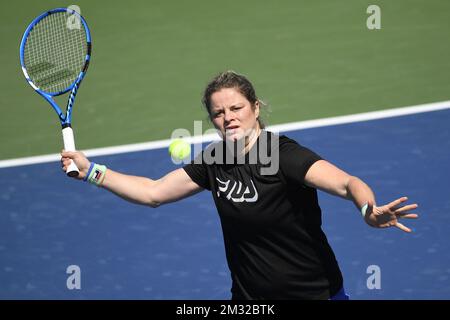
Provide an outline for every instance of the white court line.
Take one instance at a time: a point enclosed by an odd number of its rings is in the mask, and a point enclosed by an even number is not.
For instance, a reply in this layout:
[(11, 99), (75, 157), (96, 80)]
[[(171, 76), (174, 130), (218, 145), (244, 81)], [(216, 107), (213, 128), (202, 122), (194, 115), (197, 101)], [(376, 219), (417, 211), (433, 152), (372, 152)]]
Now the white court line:
[[(450, 101), (439, 102), (419, 105), (378, 111), (334, 117), (296, 122), (270, 126), (266, 129), (276, 132), (284, 132), (310, 128), (314, 128), (335, 125), (373, 120), (414, 114), (442, 110), (450, 108)], [(171, 141), (170, 139), (155, 141), (117, 146), (83, 150), (87, 157), (101, 156), (163, 148), (168, 148)], [(50, 162), (55, 162), (60, 160), (60, 154), (45, 155), (4, 160), (0, 160), (0, 168), (12, 167), (26, 165)], [(188, 142), (192, 144), (203, 142), (209, 142), (214, 140), (218, 140), (218, 136), (214, 134), (208, 134), (210, 135), (196, 136), (184, 139)]]

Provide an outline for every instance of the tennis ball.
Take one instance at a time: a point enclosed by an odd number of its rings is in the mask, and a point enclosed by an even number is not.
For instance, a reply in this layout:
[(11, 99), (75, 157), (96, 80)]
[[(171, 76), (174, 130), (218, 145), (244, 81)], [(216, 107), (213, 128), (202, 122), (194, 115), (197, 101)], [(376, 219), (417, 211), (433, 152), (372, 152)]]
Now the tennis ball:
[(182, 160), (184, 159), (190, 155), (191, 149), (190, 144), (185, 141), (181, 139), (175, 139), (169, 146), (169, 153), (173, 159)]

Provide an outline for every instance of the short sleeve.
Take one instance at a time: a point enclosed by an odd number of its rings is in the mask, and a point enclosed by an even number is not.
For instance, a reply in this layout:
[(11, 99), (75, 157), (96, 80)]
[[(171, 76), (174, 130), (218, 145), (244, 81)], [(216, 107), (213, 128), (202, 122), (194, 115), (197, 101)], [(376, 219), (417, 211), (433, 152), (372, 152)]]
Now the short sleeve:
[(299, 184), (304, 184), (304, 179), (307, 172), (312, 165), (317, 161), (322, 159), (319, 155), (307, 148), (299, 144), (295, 141), (284, 136), (280, 137), (280, 167), (283, 174), (287, 180)]
[(183, 168), (190, 178), (201, 187), (208, 190), (212, 190), (211, 189), (208, 176), (207, 166), (203, 160), (202, 162), (203, 152), (201, 152), (192, 162), (184, 166)]

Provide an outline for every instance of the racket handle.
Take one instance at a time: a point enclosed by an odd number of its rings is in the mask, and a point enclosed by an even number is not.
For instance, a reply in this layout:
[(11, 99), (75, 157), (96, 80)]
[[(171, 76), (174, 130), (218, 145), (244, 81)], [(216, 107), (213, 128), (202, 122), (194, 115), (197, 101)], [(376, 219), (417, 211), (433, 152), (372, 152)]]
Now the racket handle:
[[(62, 129), (62, 130), (64, 145), (64, 149), (67, 151), (76, 151), (75, 146), (73, 131), (71, 127), (66, 127)], [(77, 177), (79, 174), (79, 170), (76, 165), (72, 160), (70, 160), (70, 164), (66, 170), (66, 174), (70, 177)]]

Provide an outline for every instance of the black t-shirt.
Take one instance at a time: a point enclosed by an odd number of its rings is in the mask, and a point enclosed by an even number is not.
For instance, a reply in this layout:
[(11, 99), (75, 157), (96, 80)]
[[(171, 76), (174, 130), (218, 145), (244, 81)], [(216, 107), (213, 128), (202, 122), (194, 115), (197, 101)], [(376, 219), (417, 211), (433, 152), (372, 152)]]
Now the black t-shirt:
[(228, 264), (231, 272), (233, 299), (327, 299), (334, 295), (342, 286), (342, 276), (333, 252), (321, 228), (321, 211), (318, 202), (316, 189), (308, 187), (304, 184), (304, 178), (311, 165), (322, 158), (318, 155), (285, 136), (279, 136), (264, 130), (250, 151), (260, 150), (265, 144), (270, 155), (275, 155), (274, 148), (270, 148), (271, 143), (279, 147), (279, 170), (271, 174), (261, 174), (261, 168), (267, 168), (276, 161), (273, 156), (270, 163), (261, 160), (258, 152), (257, 161), (252, 161), (248, 153), (243, 164), (230, 164), (224, 159), (211, 164), (211, 160), (205, 161), (205, 152), (214, 155), (218, 154), (217, 150), (227, 150), (223, 141), (210, 145), (190, 164), (183, 168), (195, 183), (211, 192), (221, 220)]

